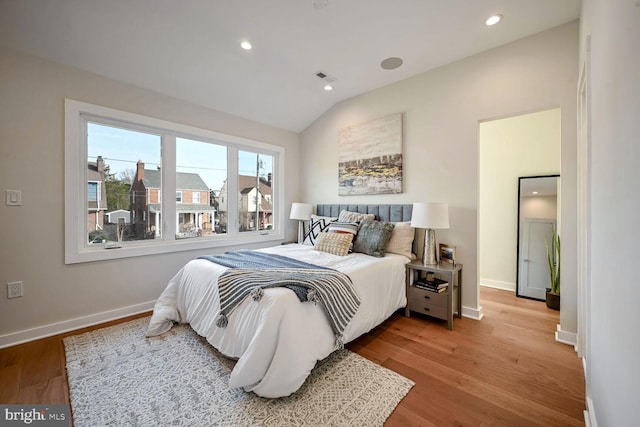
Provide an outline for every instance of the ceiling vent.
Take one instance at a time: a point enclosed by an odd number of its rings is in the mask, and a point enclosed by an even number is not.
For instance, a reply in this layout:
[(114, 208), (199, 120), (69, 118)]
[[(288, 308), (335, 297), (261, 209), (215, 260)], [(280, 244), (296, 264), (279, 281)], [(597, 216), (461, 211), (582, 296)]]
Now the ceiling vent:
[(331, 83), (337, 80), (336, 78), (323, 71), (319, 71), (315, 73), (315, 76), (327, 83)]

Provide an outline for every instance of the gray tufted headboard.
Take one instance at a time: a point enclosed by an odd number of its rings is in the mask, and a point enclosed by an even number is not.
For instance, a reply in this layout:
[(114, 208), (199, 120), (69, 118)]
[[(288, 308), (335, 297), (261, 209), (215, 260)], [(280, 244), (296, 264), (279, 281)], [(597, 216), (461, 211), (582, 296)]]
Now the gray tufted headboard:
[(397, 222), (410, 221), (412, 212), (413, 204), (390, 204), (374, 205), (342, 204), (317, 204), (317, 215), (338, 217), (341, 210), (345, 210), (349, 211), (375, 215), (377, 219), (385, 221)]

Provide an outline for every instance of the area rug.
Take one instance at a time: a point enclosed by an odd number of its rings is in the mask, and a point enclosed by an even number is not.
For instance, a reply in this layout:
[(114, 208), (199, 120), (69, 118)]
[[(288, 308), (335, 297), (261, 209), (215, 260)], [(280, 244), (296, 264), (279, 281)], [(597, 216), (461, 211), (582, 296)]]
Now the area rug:
[(302, 387), (291, 396), (277, 399), (264, 399), (240, 389), (229, 389), (228, 379), (235, 362), (223, 356), (187, 326), (181, 325), (158, 337), (145, 338), (147, 318), (64, 338), (74, 426), (89, 426), (302, 426), (382, 426), (397, 405), (413, 386), (413, 382), (348, 350), (335, 352), (317, 365)]

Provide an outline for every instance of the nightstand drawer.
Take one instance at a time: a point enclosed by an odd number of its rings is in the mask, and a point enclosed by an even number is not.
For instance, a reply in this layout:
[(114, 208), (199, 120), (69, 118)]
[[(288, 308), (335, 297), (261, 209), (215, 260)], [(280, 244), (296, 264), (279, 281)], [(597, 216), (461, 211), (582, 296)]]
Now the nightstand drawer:
[(444, 307), (445, 311), (447, 307), (447, 297), (448, 299), (447, 291), (440, 293), (433, 292), (417, 288), (414, 286), (410, 286), (408, 296), (409, 302), (412, 306), (417, 305), (415, 306), (426, 304), (433, 306)]
[(445, 305), (444, 307), (426, 303), (411, 301), (409, 304), (409, 310), (442, 319), (447, 319), (448, 313), (447, 307)]

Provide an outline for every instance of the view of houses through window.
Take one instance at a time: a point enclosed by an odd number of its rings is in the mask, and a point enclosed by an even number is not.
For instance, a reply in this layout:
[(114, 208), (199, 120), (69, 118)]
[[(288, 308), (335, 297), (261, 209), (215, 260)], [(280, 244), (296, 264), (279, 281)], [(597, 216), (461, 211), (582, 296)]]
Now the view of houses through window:
[(273, 157), (244, 151), (239, 151), (239, 159), (241, 164), (250, 164), (252, 160), (255, 164), (255, 168), (251, 170), (240, 171), (238, 178), (238, 190), (240, 194), (239, 203), (239, 232), (272, 229), (273, 226), (272, 219), (273, 212), (272, 197)]
[[(87, 240), (91, 244), (113, 241), (121, 242), (163, 238), (162, 172), (162, 135), (95, 122), (87, 121)], [(272, 185), (274, 157), (260, 153), (238, 150), (237, 198), (227, 198), (228, 184), (227, 164), (228, 146), (185, 138), (175, 137), (176, 176), (175, 239), (191, 239), (228, 233), (227, 200), (238, 200), (238, 232), (268, 230), (273, 228), (273, 202)]]
[[(158, 209), (160, 201), (157, 192), (146, 192), (142, 189), (139, 180), (138, 159), (146, 159), (148, 165), (157, 170), (161, 163), (161, 136), (153, 134), (87, 122), (88, 179), (89, 183), (88, 214), (87, 230), (89, 243), (101, 243), (105, 241), (120, 241), (141, 240), (149, 237), (147, 230), (137, 224), (148, 220), (150, 212), (142, 207), (144, 199), (152, 198)], [(92, 185), (95, 181), (96, 200), (92, 201)]]

